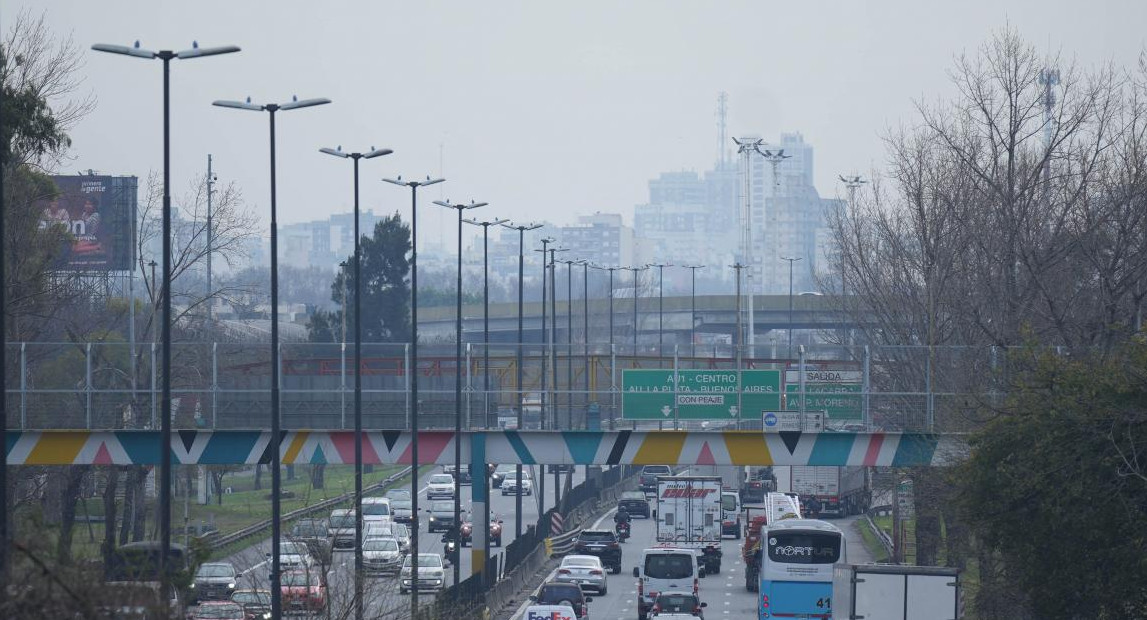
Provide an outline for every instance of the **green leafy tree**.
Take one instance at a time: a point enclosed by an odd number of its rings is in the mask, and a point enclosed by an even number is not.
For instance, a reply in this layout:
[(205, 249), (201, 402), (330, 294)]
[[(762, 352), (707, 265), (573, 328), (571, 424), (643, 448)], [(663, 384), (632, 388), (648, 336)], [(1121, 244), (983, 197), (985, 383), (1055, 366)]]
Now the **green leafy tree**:
[[(1009, 410), (973, 437), (973, 456), (956, 472), (961, 480), (965, 520), (990, 553), (981, 564), (981, 589), (996, 595), (976, 597), (978, 617), (1004, 617), (1000, 594), (1022, 592), (1035, 617), (1047, 620), (1085, 618), (1111, 619), (1147, 617), (1147, 553), (1147, 438), (1147, 342), (1141, 337), (1103, 360), (1064, 357), (1051, 353), (1029, 353), (1028, 368), (1012, 386)], [(984, 570), (997, 559), (1002, 561), (999, 570)]]
[[(411, 335), (409, 302), (410, 294), (408, 253), (411, 249), (410, 230), (397, 213), (383, 219), (377, 223), (372, 235), (362, 237), (360, 246), (363, 299), (361, 305), (363, 342), (407, 342)], [(339, 304), (339, 310), (333, 312), (319, 311), (312, 315), (309, 327), (311, 342), (340, 342), (344, 307), (351, 310), (347, 316), (347, 334), (353, 334), (355, 317), (353, 312), (355, 285), (352, 254), (331, 285), (331, 299)]]

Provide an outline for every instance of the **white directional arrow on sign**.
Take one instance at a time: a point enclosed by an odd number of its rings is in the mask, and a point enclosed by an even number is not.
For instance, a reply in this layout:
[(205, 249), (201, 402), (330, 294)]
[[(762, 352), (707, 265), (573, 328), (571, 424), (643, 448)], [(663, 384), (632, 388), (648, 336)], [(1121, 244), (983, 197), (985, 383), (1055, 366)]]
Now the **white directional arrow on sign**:
[(672, 413), (672, 408), (668, 405), (666, 405), (661, 407), (660, 411), (664, 416), (669, 417)]
[(738, 413), (738, 407), (735, 405), (729, 407), (729, 413), (731, 417), (736, 417)]

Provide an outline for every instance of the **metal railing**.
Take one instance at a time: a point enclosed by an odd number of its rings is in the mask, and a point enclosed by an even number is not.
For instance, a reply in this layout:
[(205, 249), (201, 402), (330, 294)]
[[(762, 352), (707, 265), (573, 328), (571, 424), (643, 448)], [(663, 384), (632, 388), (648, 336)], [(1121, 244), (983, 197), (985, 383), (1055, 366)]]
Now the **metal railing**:
[[(828, 414), (834, 424), (863, 426), (863, 430), (960, 432), (978, 425), (980, 405), (999, 401), (1009, 370), (1009, 352), (995, 347), (940, 347), (794, 346), (792, 360), (778, 344), (739, 348), (724, 345), (645, 345), (597, 344), (525, 345), (523, 349), (523, 383), (517, 386), (517, 344), (490, 344), (489, 367), (484, 366), (483, 344), (467, 343), (460, 364), (451, 345), (424, 345), (415, 370), (406, 344), (364, 344), (362, 371), (364, 423), (370, 429), (409, 429), (410, 375), (420, 373), (420, 411), (424, 429), (454, 427), (454, 376), (462, 370), (464, 427), (476, 429), (516, 424), (519, 407), (528, 427), (563, 428), (688, 428), (694, 423), (675, 414), (659, 422), (626, 420), (623, 415), (625, 370), (656, 369), (673, 372), (700, 370), (776, 370), (785, 376), (785, 407), (809, 410), (836, 399), (842, 410)], [(157, 347), (150, 343), (131, 347), (123, 343), (12, 343), (6, 351), (10, 429), (106, 429), (158, 427)], [(225, 429), (257, 427), (270, 416), (270, 356), (265, 346), (216, 343), (179, 343), (173, 349), (173, 424), (175, 428)], [(280, 348), (283, 428), (347, 429), (353, 402), (353, 346), (295, 343)], [(838, 373), (843, 382), (786, 381), (798, 369)], [(739, 412), (738, 427), (750, 429), (761, 422), (760, 411)], [(546, 365), (546, 390), (542, 390), (542, 363)]]

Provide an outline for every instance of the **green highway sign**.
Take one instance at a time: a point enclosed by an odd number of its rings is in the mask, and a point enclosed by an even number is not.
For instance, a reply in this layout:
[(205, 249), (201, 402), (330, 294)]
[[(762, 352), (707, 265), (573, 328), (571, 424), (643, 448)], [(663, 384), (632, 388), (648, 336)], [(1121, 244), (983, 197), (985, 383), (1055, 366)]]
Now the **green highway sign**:
[(630, 420), (660, 420), (675, 419), (704, 420), (737, 418), (742, 411), (751, 418), (759, 418), (762, 411), (780, 409), (781, 375), (779, 370), (741, 370), (739, 382), (737, 370), (678, 370), (675, 375), (674, 370), (656, 370), (628, 369), (622, 372), (622, 418)]
[[(862, 385), (858, 383), (805, 383), (805, 411), (823, 411), (828, 420), (862, 419)], [(785, 390), (785, 410), (801, 410), (800, 384), (786, 383)]]

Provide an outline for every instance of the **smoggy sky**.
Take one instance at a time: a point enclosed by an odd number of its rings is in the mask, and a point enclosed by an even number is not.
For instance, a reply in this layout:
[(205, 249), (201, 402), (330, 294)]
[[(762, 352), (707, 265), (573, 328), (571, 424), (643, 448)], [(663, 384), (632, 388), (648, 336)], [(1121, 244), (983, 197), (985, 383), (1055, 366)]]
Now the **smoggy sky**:
[[(7, 1), (0, 8), (4, 30), (19, 10), (43, 11), (56, 34), (72, 36), (84, 52), (84, 90), (96, 95), (98, 107), (73, 130), (73, 158), (59, 171), (146, 175), (161, 168), (161, 63), (91, 52), (91, 43), (140, 43), (150, 49), (186, 49), (196, 39), (204, 46), (237, 44), (241, 54), (172, 63), (173, 173), (177, 193), (203, 172), (210, 152), (221, 181), (236, 181), (265, 223), (269, 199), (267, 115), (212, 107), (211, 100), (251, 97), (257, 102), (328, 96), (333, 105), (280, 114), (278, 125), (280, 223), (320, 219), (351, 207), (351, 165), (317, 153), (323, 145), (359, 151), (374, 146), (393, 148), (396, 154), (363, 163), (362, 205), (378, 212), (409, 211), (409, 192), (380, 182), (381, 176), (445, 174), (447, 181), (427, 197), (489, 201), (483, 215), (565, 223), (592, 211), (620, 212), (631, 222), (633, 205), (647, 201), (647, 181), (662, 171), (710, 168), (717, 157), (716, 100), (719, 91), (729, 93), (728, 134), (756, 133), (775, 140), (782, 131), (800, 131), (816, 150), (816, 183), (822, 195), (837, 195), (837, 174), (879, 168), (885, 160), (881, 138), (888, 127), (914, 122), (913, 101), (951, 95), (946, 76), (954, 55), (975, 51), (993, 31), (1009, 24), (1040, 49), (1060, 52), (1086, 68), (1108, 61), (1132, 67), (1144, 43), (1147, 2), (991, 1), (782, 2), (590, 1), (568, 2), (303, 2), (147, 2), (66, 0), (49, 2)], [(427, 204), (428, 225), (439, 238), (451, 234), (453, 213)]]

